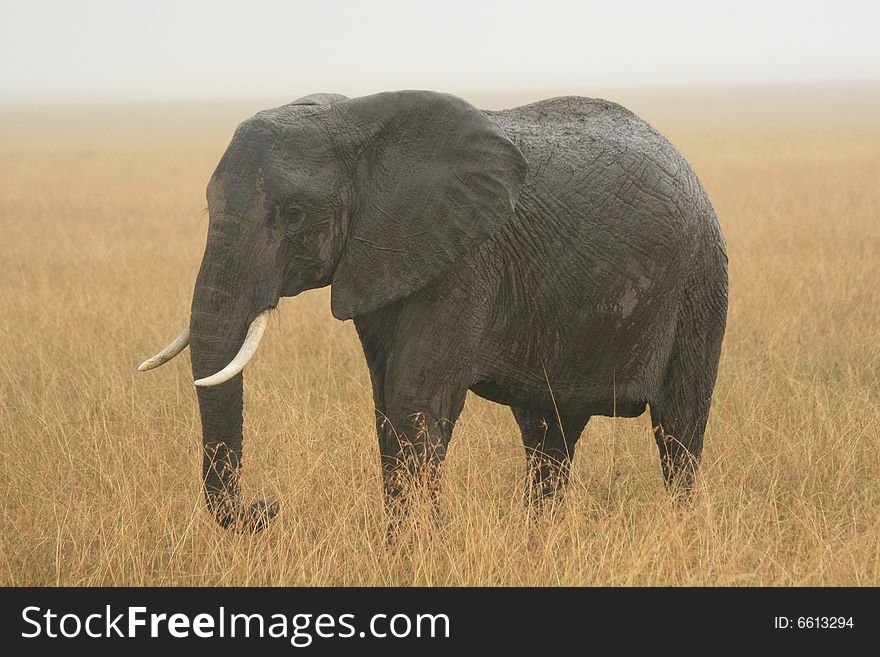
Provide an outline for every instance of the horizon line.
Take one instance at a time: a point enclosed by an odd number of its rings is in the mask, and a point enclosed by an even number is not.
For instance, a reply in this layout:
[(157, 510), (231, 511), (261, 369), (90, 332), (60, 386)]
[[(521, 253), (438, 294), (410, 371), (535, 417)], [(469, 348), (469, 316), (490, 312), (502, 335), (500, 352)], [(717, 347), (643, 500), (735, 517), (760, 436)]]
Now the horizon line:
[[(582, 83), (567, 85), (531, 85), (482, 88), (472, 85), (454, 86), (451, 91), (456, 94), (510, 95), (528, 93), (537, 93), (559, 95), (576, 94), (589, 86), (599, 92), (608, 91), (644, 92), (691, 91), (703, 89), (726, 90), (754, 87), (803, 87), (859, 85), (864, 86), (880, 85), (880, 77), (867, 76), (863, 77), (837, 77), (806, 79), (787, 79), (771, 80), (765, 79), (711, 82), (647, 83), (600, 83), (596, 84)], [(219, 95), (191, 96), (170, 94), (166, 96), (146, 98), (90, 99), (0, 99), (0, 109), (54, 108), (73, 107), (99, 107), (183, 105), (215, 105), (271, 101), (275, 102), (282, 94), (245, 93), (240, 95), (223, 96)], [(296, 93), (338, 92), (333, 89), (304, 89)], [(381, 90), (386, 91), (410, 89), (429, 89), (425, 87), (410, 86)], [(353, 98), (380, 92), (370, 91), (350, 96)], [(436, 88), (431, 90), (450, 92), (450, 87), (443, 89)]]

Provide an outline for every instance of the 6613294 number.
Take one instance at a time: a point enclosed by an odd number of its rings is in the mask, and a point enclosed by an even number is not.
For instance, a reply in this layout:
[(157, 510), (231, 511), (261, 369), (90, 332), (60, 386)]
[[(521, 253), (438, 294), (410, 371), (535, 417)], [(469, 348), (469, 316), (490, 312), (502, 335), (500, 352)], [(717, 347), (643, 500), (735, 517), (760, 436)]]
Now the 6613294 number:
[(774, 629), (852, 629), (854, 625), (853, 617), (843, 617), (811, 616), (793, 618), (782, 616), (774, 617)]

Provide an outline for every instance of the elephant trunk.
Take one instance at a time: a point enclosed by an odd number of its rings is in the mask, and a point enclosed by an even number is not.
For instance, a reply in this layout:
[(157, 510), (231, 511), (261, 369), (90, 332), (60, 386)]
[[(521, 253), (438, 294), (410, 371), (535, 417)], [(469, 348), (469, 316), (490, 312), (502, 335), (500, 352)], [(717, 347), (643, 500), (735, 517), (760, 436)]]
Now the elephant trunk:
[[(243, 532), (250, 532), (262, 530), (277, 512), (278, 503), (258, 501), (246, 507), (241, 498), (240, 482), (243, 442), (243, 375), (239, 372), (224, 382), (208, 387), (197, 387), (203, 435), (203, 485), (208, 508), (221, 526)], [(190, 343), (193, 374), (196, 380), (212, 376), (228, 365), (237, 355), (253, 317), (248, 298), (237, 296), (226, 290), (230, 279), (235, 280), (234, 272), (229, 272), (229, 260), (212, 258), (209, 237), (209, 248), (197, 280), (193, 298), (190, 329)]]

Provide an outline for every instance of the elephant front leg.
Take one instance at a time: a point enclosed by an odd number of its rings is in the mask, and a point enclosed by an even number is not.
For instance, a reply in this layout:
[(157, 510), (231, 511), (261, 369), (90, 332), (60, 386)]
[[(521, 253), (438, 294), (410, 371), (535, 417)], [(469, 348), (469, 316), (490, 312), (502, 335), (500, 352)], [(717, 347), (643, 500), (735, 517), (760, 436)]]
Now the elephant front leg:
[(397, 405), (386, 403), (385, 413), (377, 413), (377, 426), (384, 487), (385, 504), (389, 521), (389, 539), (393, 539), (399, 529), (401, 522), (410, 515), (415, 500), (423, 500), (429, 504), (434, 520), (438, 517), (441, 468), (456, 421), (462, 409), (467, 389), (451, 394), (441, 395), (423, 404), (406, 403)]
[(392, 516), (398, 516), (407, 510), (412, 496), (422, 491), (428, 493), (432, 502), (436, 500), (439, 489), (440, 468), (445, 457), (447, 445), (451, 433), (439, 424), (426, 417), (426, 413), (416, 411), (405, 417), (398, 417), (395, 422), (387, 417), (379, 418), (379, 442), (386, 508)]
[(527, 463), (527, 480), (526, 499), (527, 503), (542, 507), (545, 502), (561, 499), (570, 474), (570, 468), (576, 444), (590, 416), (558, 416), (554, 410), (546, 410), (521, 407), (512, 407), (513, 413), (521, 429)]

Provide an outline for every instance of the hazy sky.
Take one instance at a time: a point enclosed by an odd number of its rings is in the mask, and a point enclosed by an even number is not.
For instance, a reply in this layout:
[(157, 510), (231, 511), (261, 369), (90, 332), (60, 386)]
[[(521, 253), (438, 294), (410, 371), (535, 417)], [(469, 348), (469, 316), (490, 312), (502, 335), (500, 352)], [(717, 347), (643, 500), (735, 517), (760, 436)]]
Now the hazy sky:
[(483, 0), (366, 0), (357, 3), (338, 0), (242, 0), (232, 1), (0, 0), (0, 103), (275, 97), (320, 90), (357, 94), (397, 88), (429, 88), (454, 91), (625, 86), (880, 77), (880, 2), (876, 0), (797, 1), (743, 0), (722, 3), (705, 0), (667, 0), (650, 2), (531, 0), (527, 2)]

